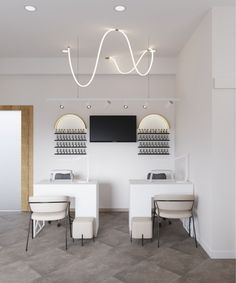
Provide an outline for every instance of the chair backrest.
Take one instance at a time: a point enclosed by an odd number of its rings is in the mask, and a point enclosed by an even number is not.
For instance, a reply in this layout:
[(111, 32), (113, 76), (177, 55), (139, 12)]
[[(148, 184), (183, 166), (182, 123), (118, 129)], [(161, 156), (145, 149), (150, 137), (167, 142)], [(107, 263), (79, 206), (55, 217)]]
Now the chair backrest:
[(165, 194), (167, 195), (158, 195), (154, 197), (154, 206), (155, 208), (160, 210), (177, 211), (191, 211), (193, 207), (194, 199), (194, 195), (189, 195), (185, 194), (179, 195)]
[(43, 213), (58, 212), (65, 211), (68, 206), (69, 200), (69, 198), (65, 196), (33, 196), (29, 197), (29, 202), (30, 208), (32, 212)]

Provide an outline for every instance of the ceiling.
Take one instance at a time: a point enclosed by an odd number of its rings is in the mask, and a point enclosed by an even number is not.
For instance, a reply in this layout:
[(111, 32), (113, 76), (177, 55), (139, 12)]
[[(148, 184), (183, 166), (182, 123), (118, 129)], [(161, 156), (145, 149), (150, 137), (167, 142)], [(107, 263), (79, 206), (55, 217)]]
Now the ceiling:
[[(120, 28), (127, 32), (133, 48), (135, 52), (139, 52), (147, 47), (149, 41), (151, 47), (156, 47), (158, 56), (176, 56), (204, 15), (211, 7), (222, 5), (234, 5), (234, 0), (114, 0), (51, 0), (47, 1), (33, 0), (1, 0), (0, 17), (0, 57), (59, 57), (64, 56), (61, 51), (64, 47), (71, 46), (73, 54), (82, 57), (95, 57), (101, 37), (108, 28)], [(121, 34), (112, 32), (106, 40), (102, 55), (120, 55), (127, 52), (127, 46)], [(122, 13), (118, 13), (114, 10), (114, 6), (120, 4), (125, 5), (128, 9)], [(24, 9), (24, 5), (36, 5), (37, 11), (33, 13), (29, 13)], [(79, 45), (79, 52), (76, 50)]]

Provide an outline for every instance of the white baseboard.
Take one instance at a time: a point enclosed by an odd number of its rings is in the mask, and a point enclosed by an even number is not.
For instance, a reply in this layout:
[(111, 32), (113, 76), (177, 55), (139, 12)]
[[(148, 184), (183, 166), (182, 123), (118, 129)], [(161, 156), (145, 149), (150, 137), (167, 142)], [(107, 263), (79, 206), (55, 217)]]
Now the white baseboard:
[[(211, 259), (236, 259), (236, 251), (228, 250), (230, 251), (224, 250), (212, 250), (200, 237), (198, 233), (197, 236), (197, 240), (198, 242), (208, 255)], [(187, 221), (183, 221), (182, 219), (184, 229), (188, 232), (188, 228)], [(192, 234), (191, 236), (193, 236)], [(193, 229), (192, 230), (193, 232)]]
[(99, 211), (102, 212), (127, 212), (130, 210), (126, 208), (100, 208)]
[(22, 210), (0, 210), (0, 212), (22, 212)]
[(230, 251), (224, 250), (213, 250), (203, 241), (199, 238), (199, 240), (198, 240), (203, 249), (204, 249), (211, 259), (236, 259), (236, 251), (228, 250)]

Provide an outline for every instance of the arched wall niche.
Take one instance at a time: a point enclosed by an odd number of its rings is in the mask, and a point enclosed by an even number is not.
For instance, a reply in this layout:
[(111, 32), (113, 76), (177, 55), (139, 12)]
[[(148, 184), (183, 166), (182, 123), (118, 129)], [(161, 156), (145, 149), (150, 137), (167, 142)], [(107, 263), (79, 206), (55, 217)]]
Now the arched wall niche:
[(55, 124), (55, 128), (56, 130), (61, 129), (86, 129), (86, 126), (83, 120), (79, 116), (75, 114), (69, 113), (70, 114), (65, 114), (58, 119)]
[(166, 118), (163, 116), (159, 114), (152, 114), (145, 116), (141, 121), (139, 125), (139, 129), (164, 129), (168, 130), (170, 129), (170, 125)]

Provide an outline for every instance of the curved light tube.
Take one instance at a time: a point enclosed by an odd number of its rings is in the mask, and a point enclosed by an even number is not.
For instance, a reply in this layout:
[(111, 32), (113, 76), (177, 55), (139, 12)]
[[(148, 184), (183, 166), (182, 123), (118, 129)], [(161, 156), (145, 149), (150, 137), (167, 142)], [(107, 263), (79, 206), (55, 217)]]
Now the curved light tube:
[[(88, 82), (84, 84), (80, 83), (77, 79), (74, 72), (72, 64), (70, 51), (70, 47), (66, 48), (68, 49), (62, 52), (69, 54), (68, 55), (68, 59), (70, 68), (74, 81), (81, 87), (86, 87), (90, 85), (94, 78), (97, 68), (103, 43), (108, 34), (112, 32), (117, 31), (121, 33), (125, 38), (127, 42), (132, 61), (134, 67), (130, 70), (126, 72), (122, 71), (121, 70), (118, 65), (114, 58), (111, 57), (111, 58), (115, 65), (118, 71), (122, 74), (126, 74), (130, 73), (135, 70), (140, 76), (146, 76), (150, 71), (153, 63), (154, 55), (155, 50), (151, 49), (145, 50), (141, 55), (136, 64), (136, 62), (135, 62), (131, 45), (127, 36), (124, 32), (118, 29), (112, 29), (105, 32), (101, 40), (97, 54), (97, 55), (92, 75)], [(151, 59), (150, 64), (148, 69), (145, 73), (141, 73), (138, 69), (137, 66), (140, 62), (143, 57), (147, 52), (151, 52)]]
[(99, 59), (102, 46), (104, 41), (106, 37), (110, 32), (115, 31), (113, 30), (108, 30), (103, 36), (101, 40), (97, 54), (97, 56), (93, 72), (91, 77), (89, 81), (85, 84), (81, 84), (77, 79), (74, 72), (71, 60), (70, 49), (70, 47), (67, 48), (68, 58), (71, 72), (74, 79), (77, 84), (81, 87), (86, 87), (90, 85), (94, 78), (96, 72)]
[[(113, 58), (112, 56), (108, 58), (111, 59), (117, 69), (119, 73), (124, 74), (128, 74), (134, 71), (135, 69), (135, 67), (131, 68), (129, 71), (123, 71), (120, 69), (118, 64), (114, 57)], [(137, 67), (143, 57), (148, 51), (149, 50), (147, 50), (143, 51), (143, 52), (138, 60), (135, 65), (136, 65), (136, 68)]]
[(151, 49), (151, 48), (147, 50), (150, 51), (151, 55), (151, 59), (150, 64), (148, 69), (145, 73), (141, 73), (138, 69), (134, 59), (133, 53), (130, 42), (127, 36), (124, 31), (120, 30), (118, 31), (121, 33), (122, 33), (126, 40), (128, 45), (132, 61), (134, 68), (139, 75), (142, 76), (146, 76), (150, 71), (153, 63), (154, 55), (155, 50)]

